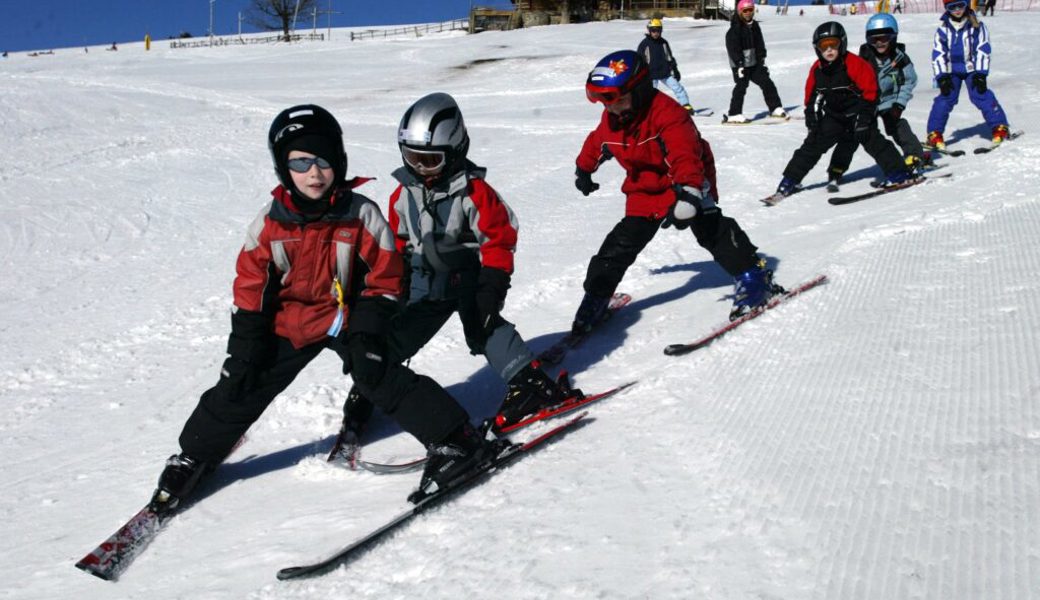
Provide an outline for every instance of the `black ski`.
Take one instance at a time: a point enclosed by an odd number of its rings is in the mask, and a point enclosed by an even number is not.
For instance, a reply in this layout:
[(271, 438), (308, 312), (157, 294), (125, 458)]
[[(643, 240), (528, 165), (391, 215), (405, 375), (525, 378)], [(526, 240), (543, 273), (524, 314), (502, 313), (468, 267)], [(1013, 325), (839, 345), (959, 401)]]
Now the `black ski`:
[(442, 503), (486, 479), (507, 465), (544, 445), (544, 443), (584, 424), (586, 413), (582, 413), (560, 425), (523, 444), (511, 443), (505, 439), (499, 440), (503, 445), (503, 449), (493, 458), (440, 489), (424, 497), (413, 506), (374, 531), (325, 559), (309, 565), (291, 567), (280, 570), (277, 574), (277, 579), (282, 580), (321, 575), (341, 565), (348, 564), (380, 542), (383, 538), (426, 510)]
[(856, 202), (872, 198), (893, 192), (903, 190), (930, 181), (941, 178), (950, 177), (953, 173), (944, 173), (939, 175), (929, 176), (922, 176), (912, 180), (896, 185), (879, 188), (858, 195), (842, 197), (833, 197), (828, 199), (828, 203), (835, 205), (842, 205)]

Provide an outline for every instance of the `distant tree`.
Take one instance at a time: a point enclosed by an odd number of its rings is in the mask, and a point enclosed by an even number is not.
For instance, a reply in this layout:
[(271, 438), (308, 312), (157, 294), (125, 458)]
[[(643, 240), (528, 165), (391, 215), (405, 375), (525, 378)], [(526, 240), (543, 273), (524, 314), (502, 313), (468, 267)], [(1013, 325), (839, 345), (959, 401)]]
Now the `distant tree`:
[(319, 0), (299, 0), (299, 5), (297, 10), (297, 0), (250, 0), (250, 6), (247, 12), (246, 19), (250, 24), (267, 31), (276, 31), (280, 29), (285, 40), (289, 42), (289, 36), (294, 17), (298, 10), (300, 15), (309, 14)]

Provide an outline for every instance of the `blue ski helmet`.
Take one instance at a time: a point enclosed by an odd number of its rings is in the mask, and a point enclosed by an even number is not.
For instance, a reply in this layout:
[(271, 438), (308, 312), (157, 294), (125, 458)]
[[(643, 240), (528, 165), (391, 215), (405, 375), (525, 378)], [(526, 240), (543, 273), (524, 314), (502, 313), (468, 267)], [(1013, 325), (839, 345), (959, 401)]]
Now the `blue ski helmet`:
[(882, 34), (890, 34), (894, 36), (898, 35), (899, 29), (896, 19), (890, 14), (884, 13), (873, 15), (866, 23), (865, 31), (867, 36)]
[(651, 83), (646, 65), (640, 54), (631, 50), (619, 50), (611, 53), (601, 59), (589, 74), (586, 83), (587, 98), (593, 103), (600, 102), (607, 104), (613, 104), (624, 95), (644, 87), (651, 87)]

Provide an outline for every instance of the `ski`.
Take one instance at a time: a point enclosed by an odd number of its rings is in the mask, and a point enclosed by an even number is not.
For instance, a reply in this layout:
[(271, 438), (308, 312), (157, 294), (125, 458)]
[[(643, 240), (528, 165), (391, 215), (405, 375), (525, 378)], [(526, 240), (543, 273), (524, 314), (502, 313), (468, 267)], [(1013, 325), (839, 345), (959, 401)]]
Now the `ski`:
[(975, 148), (973, 152), (975, 154), (982, 154), (990, 152), (1001, 146), (1005, 143), (1021, 136), (1025, 132), (1021, 130), (1009, 133), (1008, 137), (999, 143), (992, 143), (987, 146)]
[(926, 142), (922, 142), (922, 146), (924, 150), (951, 157), (958, 157), (963, 156), (967, 153), (963, 150), (951, 150), (944, 148), (937, 148), (931, 145)]
[(632, 381), (613, 388), (601, 393), (589, 395), (578, 395), (569, 397), (557, 404), (544, 408), (533, 414), (512, 424), (501, 427), (496, 426), (493, 430), (499, 434), (508, 434), (543, 420), (549, 419), (569, 413), (593, 403), (610, 397), (635, 385), (638, 381)]
[(416, 459), (400, 463), (393, 464), (372, 462), (360, 459), (356, 461), (357, 466), (376, 474), (396, 474), (412, 472), (422, 469), (426, 462), (426, 457), (421, 457)]
[(164, 524), (175, 513), (170, 513), (161, 516), (150, 509), (150, 505), (145, 507), (96, 548), (74, 564), (77, 568), (105, 580), (115, 581), (156, 535)]
[[(498, 435), (510, 434), (539, 422), (567, 414), (596, 402), (610, 397), (635, 385), (638, 381), (632, 381), (597, 394), (571, 396), (556, 404), (545, 408), (513, 424), (502, 427), (493, 427), (493, 431)], [(422, 469), (426, 461), (426, 457), (422, 457), (400, 463), (378, 463), (361, 460), (356, 461), (359, 467), (377, 474), (397, 474), (410, 472)]]
[(721, 124), (727, 126), (763, 125), (778, 125), (786, 123), (790, 120), (790, 116), (785, 118), (768, 116), (766, 117), (752, 119), (745, 122), (730, 122), (725, 114), (722, 119)]
[(872, 198), (893, 192), (903, 190), (927, 182), (942, 178), (951, 177), (953, 173), (945, 173), (931, 176), (922, 176), (897, 185), (883, 187), (875, 189), (871, 191), (852, 196), (840, 197), (833, 197), (828, 199), (828, 203), (834, 205), (841, 205), (848, 204)]
[(380, 527), (325, 559), (312, 564), (285, 568), (277, 572), (277, 579), (282, 580), (321, 575), (341, 565), (348, 564), (381, 541), (388, 534), (396, 530), (427, 509), (441, 504), (461, 492), (471, 488), (498, 472), (507, 465), (541, 447), (547, 442), (575, 429), (588, 422), (583, 420), (587, 413), (582, 413), (525, 443), (512, 443), (505, 439), (501, 440), (504, 448), (492, 458), (440, 489), (421, 498), (414, 505)]
[(665, 355), (678, 356), (687, 354), (704, 347), (710, 344), (730, 331), (804, 292), (828, 281), (826, 275), (820, 275), (770, 300), (765, 307), (752, 311), (725, 325), (716, 329), (706, 336), (696, 341), (690, 343), (669, 345), (664, 350)]
[(780, 192), (777, 192), (759, 200), (767, 206), (776, 206), (785, 199), (804, 190), (803, 188), (799, 183), (792, 192), (786, 195)]
[(706, 117), (714, 115), (714, 111), (710, 108), (705, 107), (703, 108), (696, 109), (691, 113), (696, 116), (702, 116)]
[(628, 304), (632, 299), (630, 295), (623, 293), (615, 293), (609, 302), (605, 316), (588, 331), (579, 333), (569, 333), (550, 347), (539, 354), (537, 359), (542, 362), (553, 365), (559, 364), (570, 350), (578, 346), (594, 331), (613, 316), (619, 310)]

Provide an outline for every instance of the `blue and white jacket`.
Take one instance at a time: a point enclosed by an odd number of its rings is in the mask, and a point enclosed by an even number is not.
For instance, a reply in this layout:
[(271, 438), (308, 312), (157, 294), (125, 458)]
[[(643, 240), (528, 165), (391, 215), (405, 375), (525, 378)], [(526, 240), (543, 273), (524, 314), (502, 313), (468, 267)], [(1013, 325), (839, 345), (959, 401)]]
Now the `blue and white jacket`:
[(914, 66), (906, 52), (903, 44), (897, 44), (889, 56), (881, 56), (877, 54), (873, 47), (868, 44), (863, 44), (860, 49), (859, 55), (871, 64), (877, 74), (878, 82), (878, 112), (888, 111), (896, 103), (906, 107), (913, 96), (913, 92), (918, 80)]
[(987, 27), (977, 19), (974, 12), (969, 10), (960, 22), (952, 21), (948, 12), (944, 13), (934, 37), (931, 63), (934, 77), (946, 74), (960, 74), (978, 73), (989, 75), (991, 47)]

